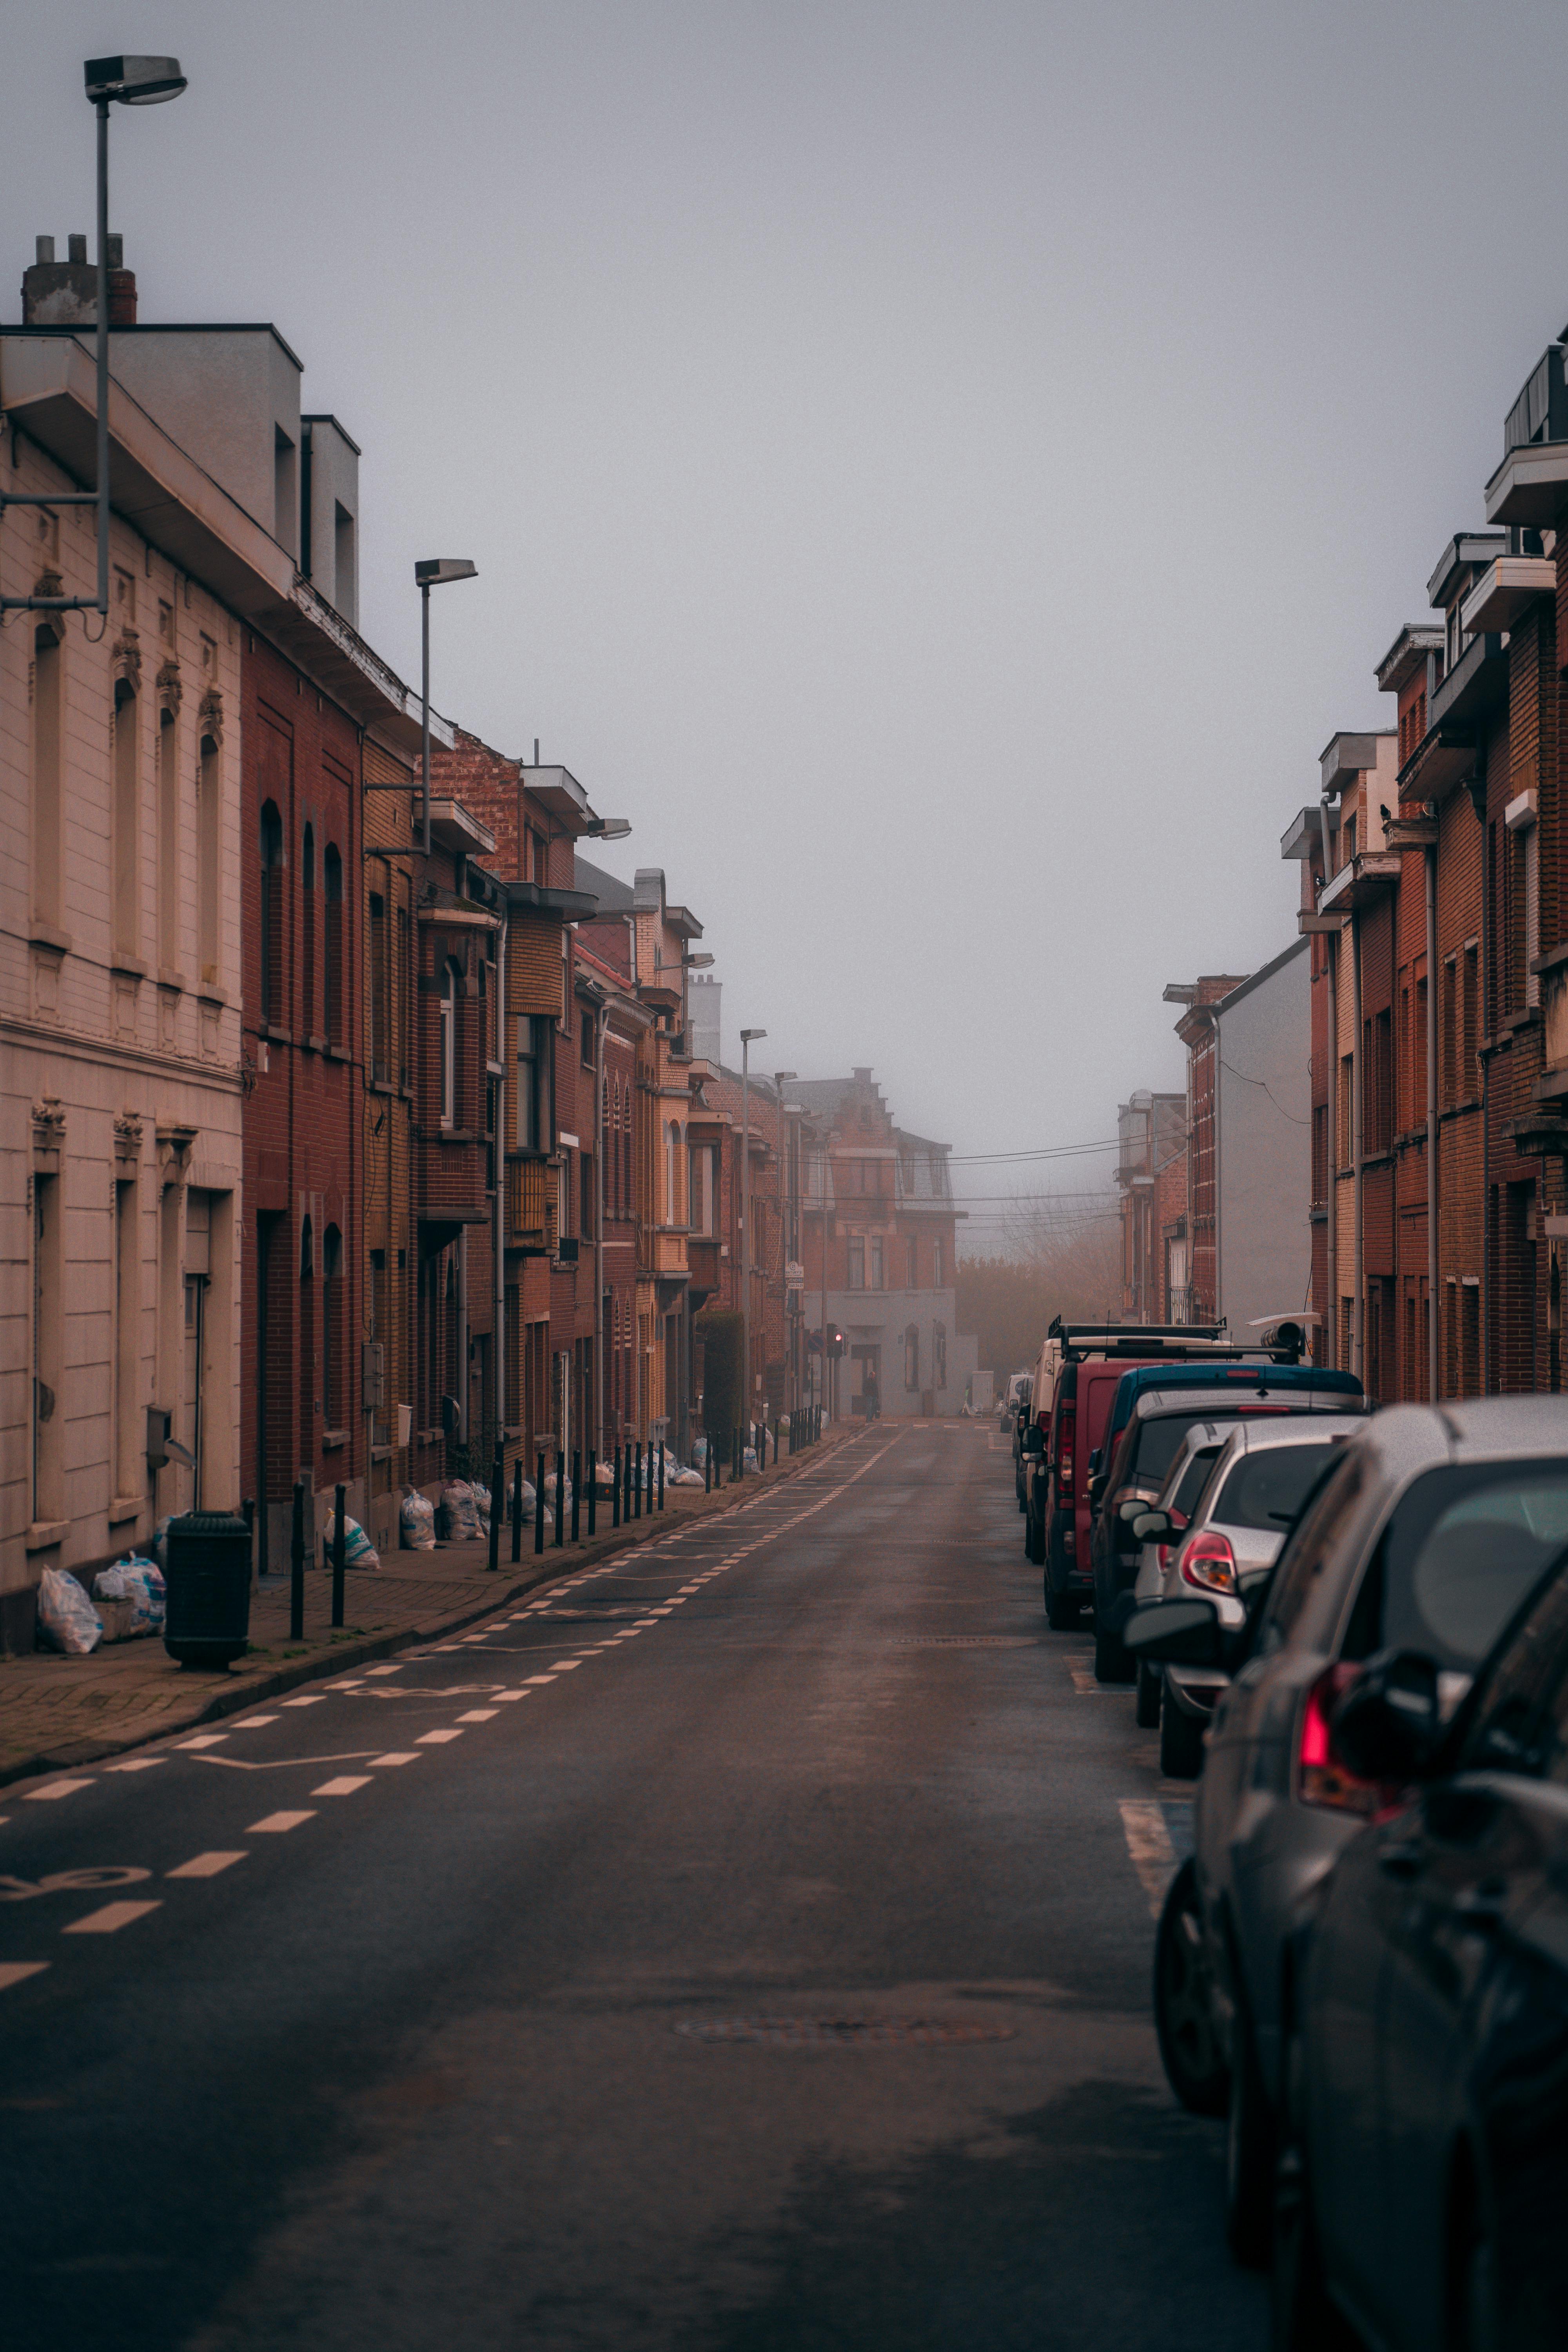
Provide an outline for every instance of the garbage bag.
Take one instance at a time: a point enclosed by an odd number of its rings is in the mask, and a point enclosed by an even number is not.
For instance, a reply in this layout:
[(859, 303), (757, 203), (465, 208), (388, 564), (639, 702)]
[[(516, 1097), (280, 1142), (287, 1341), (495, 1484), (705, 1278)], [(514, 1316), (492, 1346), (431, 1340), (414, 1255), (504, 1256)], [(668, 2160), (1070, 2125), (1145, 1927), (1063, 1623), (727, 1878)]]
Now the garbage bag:
[(130, 1604), (129, 1637), (150, 1635), (162, 1630), (165, 1621), (166, 1597), (164, 1576), (153, 1559), (131, 1554), (95, 1575), (92, 1591), (94, 1600)]
[[(345, 1567), (362, 1570), (377, 1570), (381, 1564), (379, 1556), (362, 1526), (345, 1512), (344, 1518), (344, 1547)], [(323, 1535), (329, 1559), (335, 1538), (335, 1514), (330, 1512), (327, 1517)]]
[(68, 1571), (45, 1568), (41, 1579), (37, 1605), (38, 1626), (47, 1645), (70, 1655), (90, 1654), (102, 1638), (103, 1626), (84, 1588)]
[(453, 1479), (443, 1484), (437, 1507), (437, 1534), (448, 1540), (479, 1540), (482, 1532), (471, 1486), (468, 1481)]
[(152, 1558), (161, 1571), (166, 1576), (168, 1564), (167, 1554), (167, 1536), (172, 1514), (166, 1516), (156, 1523), (152, 1548)]
[(400, 1499), (400, 1548), (421, 1549), (435, 1548), (435, 1507), (427, 1497), (413, 1487), (405, 1487)]

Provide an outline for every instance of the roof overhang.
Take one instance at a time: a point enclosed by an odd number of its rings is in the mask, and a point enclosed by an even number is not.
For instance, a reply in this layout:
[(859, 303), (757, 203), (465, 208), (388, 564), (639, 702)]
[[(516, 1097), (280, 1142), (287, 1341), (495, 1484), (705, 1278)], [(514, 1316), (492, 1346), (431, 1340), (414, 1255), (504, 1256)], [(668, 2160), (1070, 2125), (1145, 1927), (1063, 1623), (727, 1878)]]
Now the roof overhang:
[(597, 901), (591, 894), (550, 887), (530, 881), (496, 877), (504, 890), (509, 908), (517, 911), (532, 910), (556, 916), (564, 920), (588, 919), (596, 912)]
[(1425, 623), (1405, 625), (1374, 670), (1380, 690), (1400, 693), (1425, 667), (1428, 655), (1443, 649), (1446, 631), (1438, 625)]
[(1552, 441), (1512, 447), (1486, 486), (1485, 501), (1488, 521), (1516, 526), (1553, 528), (1562, 507), (1568, 502), (1568, 441)]
[(458, 801), (451, 798), (432, 799), (430, 805), (430, 827), (432, 839), (449, 851), (466, 856), (488, 856), (493, 854), (496, 845), (494, 834)]
[(1429, 717), (1434, 727), (1448, 722), (1470, 723), (1504, 699), (1508, 688), (1508, 665), (1502, 635), (1494, 631), (1473, 637), (1432, 697)]
[[(1303, 806), (1280, 838), (1281, 859), (1301, 861), (1310, 859), (1320, 848), (1322, 836), (1321, 810), (1315, 806)], [(1173, 999), (1169, 989), (1165, 992), (1165, 1001), (1180, 1001)]]
[(1431, 728), (1398, 774), (1398, 793), (1401, 801), (1440, 801), (1474, 773), (1478, 754), (1475, 730), (1468, 727), (1447, 724)]
[(564, 766), (519, 764), (521, 784), (551, 814), (584, 835), (597, 822), (584, 788)]
[(1530, 605), (1542, 596), (1556, 594), (1556, 565), (1554, 557), (1503, 555), (1490, 562), (1461, 603), (1459, 616), (1462, 631), (1474, 635), (1510, 630)]
[(1433, 607), (1447, 606), (1454, 591), (1457, 574), (1488, 564), (1497, 554), (1506, 551), (1506, 535), (1498, 531), (1485, 532), (1461, 531), (1449, 540), (1428, 582), (1428, 602)]
[(1331, 797), (1354, 782), (1361, 774), (1375, 769), (1378, 763), (1378, 747), (1381, 740), (1387, 740), (1393, 730), (1379, 730), (1368, 733), (1340, 732), (1331, 737), (1321, 755), (1321, 790)]

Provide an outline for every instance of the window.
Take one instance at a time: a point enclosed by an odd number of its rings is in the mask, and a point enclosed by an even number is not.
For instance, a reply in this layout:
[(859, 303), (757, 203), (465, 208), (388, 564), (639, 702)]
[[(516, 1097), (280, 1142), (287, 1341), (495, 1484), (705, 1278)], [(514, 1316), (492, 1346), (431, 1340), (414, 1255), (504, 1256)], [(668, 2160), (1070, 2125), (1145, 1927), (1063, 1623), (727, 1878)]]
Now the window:
[(516, 1148), (521, 1151), (536, 1152), (547, 1150), (548, 1120), (548, 1021), (539, 1016), (520, 1016), (517, 1026)]
[(1460, 1395), (1468, 1398), (1479, 1397), (1481, 1392), (1479, 1335), (1479, 1286), (1475, 1279), (1462, 1279), (1459, 1285), (1459, 1360)]
[(1324, 1104), (1316, 1106), (1312, 1108), (1311, 1155), (1311, 1198), (1313, 1205), (1321, 1205), (1326, 1202), (1328, 1190), (1328, 1107)]
[(918, 1271), (918, 1240), (911, 1235), (906, 1242), (906, 1287), (911, 1290), (919, 1288)]
[(112, 1241), (113, 1254), (114, 1356), (112, 1370), (111, 1493), (118, 1497), (140, 1495), (144, 1482), (140, 1465), (141, 1451), (135, 1416), (139, 1399), (141, 1274), (138, 1227), (138, 1185), (134, 1180), (114, 1181)]
[(283, 933), (283, 839), (281, 821), (276, 804), (269, 801), (261, 808), (259, 830), (259, 856), (261, 871), (260, 974), (261, 1019), (271, 1027), (284, 1026), (284, 993), (285, 951)]
[(497, 1184), (497, 1121), (499, 1084), (493, 1076), (487, 1076), (485, 1088), (485, 1139), (486, 1190), (493, 1194)]
[(689, 1153), (689, 1223), (693, 1234), (710, 1237), (714, 1233), (714, 1146), (705, 1145), (692, 1148)]
[(1466, 1098), (1474, 1098), (1479, 1096), (1479, 949), (1476, 941), (1470, 941), (1463, 950), (1461, 1010), (1462, 1017), (1462, 1034), (1461, 1037), (1463, 1093)]
[(396, 909), (396, 966), (394, 1018), (399, 1085), (406, 1088), (409, 1083), (408, 1041), (411, 1031), (408, 1007), (410, 919), (407, 908), (400, 904)]
[(1383, 1010), (1363, 1023), (1363, 1153), (1371, 1157), (1391, 1150), (1393, 1128), (1392, 1011)]
[(179, 967), (180, 833), (177, 753), (177, 724), (174, 712), (166, 704), (160, 709), (157, 769), (157, 816), (158, 961), (162, 969), (171, 972)]
[(594, 1154), (584, 1150), (579, 1156), (581, 1209), (580, 1232), (584, 1239), (592, 1240), (595, 1234), (595, 1159)]
[(879, 1292), (884, 1286), (883, 1243), (880, 1236), (871, 1238), (870, 1248), (870, 1288)]
[(302, 1221), (300, 1236), (298, 1392), (300, 1460), (303, 1463), (312, 1462), (317, 1450), (315, 1364), (316, 1330), (315, 1307), (315, 1246), (312, 1223), (308, 1214)]
[(448, 1129), (456, 1126), (458, 1115), (458, 993), (459, 976), (455, 961), (448, 958), (443, 969), (439, 1017), (440, 1125)]
[(1354, 1057), (1350, 1054), (1341, 1057), (1338, 1131), (1338, 1155), (1342, 1167), (1351, 1164), (1354, 1152), (1353, 1124), (1352, 1120)]
[(371, 893), (369, 900), (370, 931), (370, 1046), (373, 1081), (385, 1083), (390, 1074), (390, 1010), (387, 930), (385, 899), (378, 893)]
[(32, 1312), (31, 1516), (37, 1523), (57, 1523), (64, 1510), (63, 1441), (65, 1418), (59, 1393), (63, 1372), (63, 1265), (61, 1181), (58, 1176), (37, 1172), (33, 1176), (34, 1208)]
[(1445, 960), (1442, 977), (1441, 1018), (1441, 1067), (1442, 1108), (1452, 1108), (1458, 1097), (1458, 1033), (1457, 959), (1451, 955)]
[(317, 876), (314, 826), (307, 823), (303, 830), (301, 845), (301, 950), (300, 960), (301, 1029), (306, 1039), (318, 1034), (316, 981), (317, 946)]
[(581, 1040), (580, 1048), (582, 1067), (592, 1070), (595, 1063), (595, 1026), (594, 1016), (585, 1011), (581, 1016)]
[(942, 1236), (937, 1234), (932, 1241), (933, 1287), (940, 1289), (945, 1287), (945, 1257), (944, 1242)]
[(341, 1049), (344, 1043), (343, 941), (343, 895), (342, 857), (335, 845), (328, 844), (324, 862), (325, 898), (325, 1035), (331, 1045)]
[(1512, 804), (1507, 821), (1509, 825), (1505, 1009), (1514, 1014), (1540, 1003), (1539, 975), (1531, 973), (1529, 967), (1539, 953), (1539, 836), (1535, 814), (1527, 795), (1520, 795), (1524, 805)]
[(215, 986), (219, 981), (219, 944), (221, 820), (219, 744), (212, 734), (203, 734), (197, 769), (197, 950), (200, 982)]
[(343, 1386), (342, 1246), (339, 1228), (330, 1225), (323, 1234), (321, 1259), (321, 1306), (322, 1311), (321, 1398), (325, 1429), (335, 1431), (342, 1424), (346, 1402)]
[(53, 926), (61, 922), (61, 871), (62, 840), (61, 791), (63, 624), (49, 620), (35, 630), (32, 694), (33, 907), (37, 919)]
[(866, 1250), (863, 1237), (856, 1236), (849, 1239), (847, 1244), (847, 1287), (852, 1290), (864, 1290), (866, 1286)]
[(1427, 1086), (1428, 1071), (1427, 1027), (1428, 1016), (1428, 983), (1424, 972), (1416, 981), (1415, 994), (1415, 1022), (1411, 1040), (1411, 1091), (1415, 1125), (1425, 1125), (1428, 1115)]
[(904, 1383), (907, 1391), (918, 1391), (920, 1384), (920, 1337), (917, 1325), (907, 1325), (904, 1337), (905, 1351)]
[(140, 864), (138, 749), (138, 696), (128, 680), (119, 680), (114, 692), (111, 835), (112, 936), (115, 953), (134, 959), (139, 943)]

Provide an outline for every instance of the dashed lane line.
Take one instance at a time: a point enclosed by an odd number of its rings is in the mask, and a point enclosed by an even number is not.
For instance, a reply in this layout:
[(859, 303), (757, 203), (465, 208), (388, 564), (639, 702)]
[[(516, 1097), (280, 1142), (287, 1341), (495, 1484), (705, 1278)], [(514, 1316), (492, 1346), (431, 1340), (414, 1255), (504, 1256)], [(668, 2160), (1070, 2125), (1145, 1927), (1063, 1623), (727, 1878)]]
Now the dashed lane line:
[(47, 1961), (19, 1961), (0, 1964), (0, 1990), (5, 1990), (47, 1969), (50, 1964)]
[(204, 1851), (165, 1874), (167, 1877), (174, 1879), (205, 1879), (215, 1876), (246, 1857), (247, 1850)]
[(458, 1719), (460, 1723), (483, 1723), (493, 1719), (498, 1710), (492, 1707), (468, 1710)]
[(1119, 1806), (1130, 1857), (1148, 1898), (1151, 1915), (1158, 1918), (1176, 1861), (1163, 1806), (1159, 1802), (1146, 1800), (1122, 1800)]
[(107, 1905), (79, 1919), (68, 1924), (60, 1932), (67, 1934), (112, 1934), (162, 1906), (161, 1900), (140, 1901), (122, 1901)]
[(314, 1693), (284, 1699), (280, 1704), (283, 1707), (297, 1708), (324, 1703), (325, 1693)]
[(420, 1759), (416, 1751), (394, 1751), (369, 1759), (372, 1768), (386, 1768), (403, 1766)]
[(185, 1750), (201, 1750), (221, 1744), (227, 1737), (227, 1733), (207, 1733), (176, 1743), (177, 1748)]
[(276, 1715), (265, 1714), (243, 1718), (234, 1727), (241, 1729), (261, 1727), (274, 1723), (278, 1718)]
[(330, 1780), (310, 1791), (313, 1797), (345, 1797), (370, 1784), (371, 1775), (353, 1776), (340, 1776)]
[(289, 1832), (315, 1817), (314, 1810), (278, 1811), (247, 1826), (246, 1834), (281, 1833)]
[(135, 1772), (153, 1768), (167, 1760), (163, 1755), (138, 1758), (105, 1765), (104, 1769), (109, 1772), (122, 1773)]
[(445, 1744), (463, 1736), (458, 1727), (434, 1729), (419, 1736), (418, 1744)]
[(90, 1779), (64, 1779), (26, 1793), (26, 1801), (51, 1801), (66, 1798), (79, 1790), (94, 1785)]

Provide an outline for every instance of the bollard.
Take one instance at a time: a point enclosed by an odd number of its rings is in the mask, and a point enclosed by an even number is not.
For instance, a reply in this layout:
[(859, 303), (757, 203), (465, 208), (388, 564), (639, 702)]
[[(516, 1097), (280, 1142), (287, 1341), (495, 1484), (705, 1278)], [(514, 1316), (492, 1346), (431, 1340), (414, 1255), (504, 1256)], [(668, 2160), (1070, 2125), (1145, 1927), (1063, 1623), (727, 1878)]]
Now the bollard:
[(704, 1475), (705, 1494), (712, 1492), (713, 1450), (711, 1441), (708, 1440), (704, 1446)]
[(536, 1555), (541, 1554), (544, 1549), (543, 1531), (544, 1504), (544, 1452), (539, 1450), (536, 1460), (534, 1549)]
[(523, 1468), (521, 1452), (515, 1463), (511, 1512), (511, 1545), (510, 1557), (513, 1563), (518, 1563), (521, 1559), (521, 1536), (523, 1515)]
[(640, 1519), (643, 1512), (643, 1442), (638, 1440), (636, 1446), (635, 1462), (635, 1491), (634, 1517)]
[(334, 1526), (331, 1550), (331, 1626), (342, 1629), (344, 1622), (344, 1591), (346, 1541), (345, 1521), (346, 1490), (345, 1486), (338, 1485), (334, 1490)]
[(591, 1449), (588, 1454), (588, 1534), (590, 1541), (595, 1538), (596, 1528), (597, 1459), (596, 1451)]
[(563, 1448), (558, 1446), (556, 1450), (556, 1488), (554, 1516), (554, 1543), (556, 1548), (563, 1548), (564, 1543), (565, 1511), (564, 1507), (565, 1459)]
[(621, 1524), (622, 1507), (622, 1446), (617, 1441), (613, 1456), (612, 1504), (612, 1529), (618, 1528)]
[(666, 1480), (665, 1459), (665, 1449), (661, 1444), (658, 1454), (658, 1508), (662, 1513), (665, 1507), (665, 1487)]
[(488, 1557), (488, 1572), (499, 1571), (500, 1530), (506, 1507), (506, 1493), (504, 1454), (499, 1443), (493, 1455), (490, 1496)]
[(290, 1639), (297, 1642), (303, 1639), (304, 1621), (304, 1580), (305, 1538), (304, 1534), (305, 1481), (300, 1477), (294, 1485), (290, 1555)]
[(580, 1541), (580, 1517), (582, 1454), (580, 1448), (574, 1448), (572, 1456), (572, 1479), (573, 1488), (571, 1527), (572, 1540), (574, 1545)]

